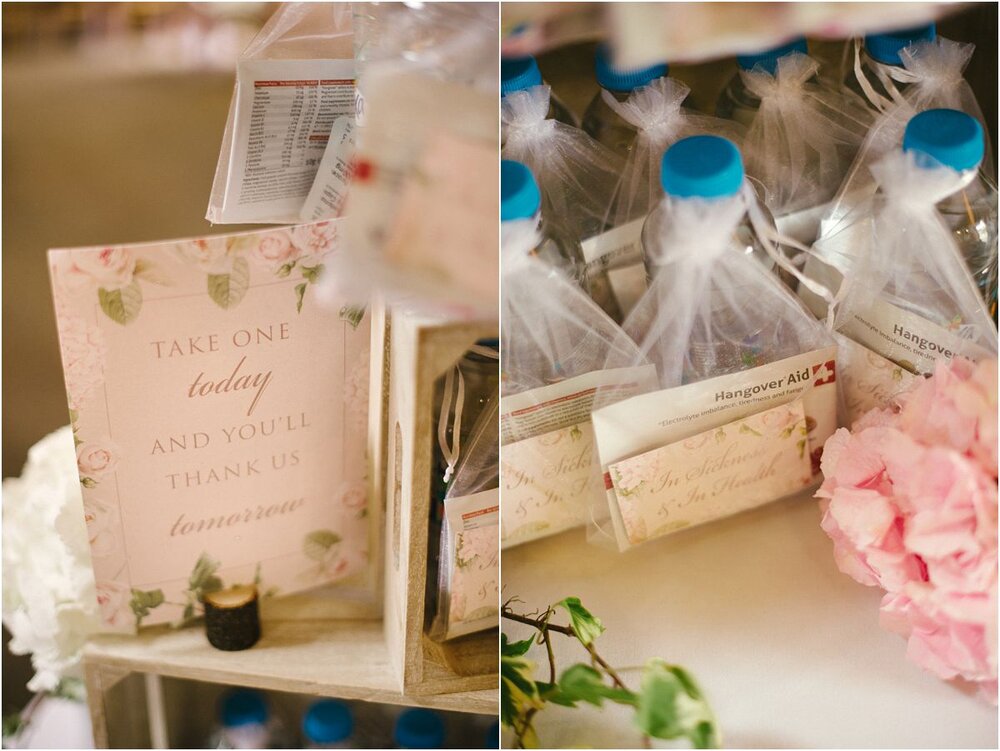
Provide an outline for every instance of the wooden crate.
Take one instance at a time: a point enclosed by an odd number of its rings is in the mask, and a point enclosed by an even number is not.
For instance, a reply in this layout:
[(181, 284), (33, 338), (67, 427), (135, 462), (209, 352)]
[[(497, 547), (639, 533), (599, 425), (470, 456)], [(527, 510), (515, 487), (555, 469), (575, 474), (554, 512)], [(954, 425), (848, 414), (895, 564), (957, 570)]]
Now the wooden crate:
[[(325, 596), (322, 590), (262, 602), (263, 638), (250, 650), (228, 653), (210, 647), (200, 624), (177, 630), (167, 626), (144, 628), (136, 635), (99, 635), (85, 647), (83, 663), (94, 733), (98, 747), (108, 747), (113, 738), (138, 738), (137, 746), (167, 747), (164, 700), (159, 678), (166, 677), (313, 695), (493, 715), (498, 711), (498, 638), (496, 630), (439, 645), (423, 637), (433, 430), (432, 423), (434, 381), (478, 339), (497, 334), (489, 325), (443, 324), (415, 315), (388, 316), (382, 305), (373, 306), (369, 436), (371, 509), (374, 533), (371, 550), (377, 553), (372, 576), (380, 580), (385, 572), (384, 597), (374, 605), (363, 596), (357, 602)], [(396, 448), (411, 462), (408, 467), (389, 461)], [(122, 700), (144, 690), (145, 704)], [(399, 427), (403, 440), (394, 440), (387, 426)], [(390, 407), (408, 406), (390, 418)], [(386, 517), (386, 506), (399, 512)], [(400, 477), (388, 486), (385, 478)]]
[(386, 500), (385, 580), (384, 585), (384, 625), (392, 668), (402, 690), (409, 695), (419, 696), (447, 692), (495, 689), (498, 685), (498, 630), (492, 630), (437, 644), (427, 637), (428, 536), (431, 505), (432, 459), (437, 427), (434, 420), (435, 384), (477, 340), (497, 336), (496, 324), (443, 322), (427, 315), (395, 309), (387, 325), (388, 358), (386, 400), (386, 441), (383, 448)]

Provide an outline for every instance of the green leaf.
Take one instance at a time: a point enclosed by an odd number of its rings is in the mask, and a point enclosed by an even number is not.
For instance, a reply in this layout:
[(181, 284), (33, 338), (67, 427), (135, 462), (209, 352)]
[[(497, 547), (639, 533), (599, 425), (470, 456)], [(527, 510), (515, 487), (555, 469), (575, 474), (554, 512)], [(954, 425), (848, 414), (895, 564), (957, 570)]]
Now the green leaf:
[(585, 645), (589, 644), (605, 630), (601, 622), (581, 605), (581, 601), (576, 597), (568, 597), (554, 605), (554, 607), (562, 607), (570, 614), (570, 626), (581, 643)]
[(313, 283), (317, 282), (324, 270), (324, 264), (319, 264), (314, 267), (303, 266), (300, 268), (302, 277), (309, 283)]
[(505, 656), (517, 657), (526, 654), (534, 642), (534, 637), (525, 640), (509, 643), (506, 634), (501, 634), (501, 654)]
[(510, 728), (530, 709), (541, 709), (542, 703), (537, 687), (533, 679), (535, 664), (523, 656), (501, 655), (501, 721)]
[(292, 261), (283, 265), (277, 270), (276, 275), (280, 278), (287, 278), (296, 264), (296, 261)]
[(126, 325), (131, 322), (137, 317), (143, 303), (142, 291), (137, 281), (133, 279), (131, 283), (125, 287), (112, 290), (98, 288), (98, 298), (101, 310), (112, 320), (122, 325)]
[(344, 305), (339, 312), (340, 318), (350, 324), (352, 328), (356, 329), (364, 317), (366, 310), (365, 306), (352, 306)]
[(307, 286), (306, 282), (298, 284), (294, 288), (296, 296), (296, 310), (300, 313), (301, 311)]
[[(220, 562), (213, 560), (207, 553), (202, 553), (196, 562), (189, 579), (189, 589), (196, 592), (209, 591), (216, 591), (221, 588), (221, 581), (214, 575), (220, 566)], [(206, 584), (210, 587), (215, 585), (215, 582), (219, 584), (213, 589), (205, 590)]]
[(161, 589), (146, 591), (136, 589), (132, 589), (131, 593), (130, 608), (135, 616), (137, 628), (141, 623), (142, 619), (149, 615), (151, 610), (161, 605), (165, 600), (163, 593)]
[(249, 264), (245, 258), (238, 257), (233, 260), (232, 270), (227, 274), (208, 274), (207, 279), (208, 296), (221, 308), (228, 310), (238, 305), (245, 295), (249, 286)]
[(575, 706), (577, 702), (582, 701), (600, 707), (605, 699), (621, 704), (636, 706), (639, 701), (638, 695), (626, 689), (622, 689), (605, 683), (603, 674), (592, 666), (580, 663), (572, 666), (562, 673), (555, 687), (556, 693), (550, 696), (545, 696), (546, 700), (566, 706)]
[(89, 477), (84, 477), (81, 479), (81, 483), (86, 489), (91, 489), (97, 486), (98, 482)]
[(303, 544), (303, 552), (309, 558), (315, 560), (322, 560), (333, 546), (341, 542), (341, 536), (330, 530), (316, 530), (306, 535)]
[(635, 718), (636, 725), (646, 735), (662, 739), (688, 738), (695, 748), (716, 748), (719, 742), (714, 716), (695, 681), (687, 672), (660, 659), (652, 659), (644, 667), (641, 682), (641, 691)]

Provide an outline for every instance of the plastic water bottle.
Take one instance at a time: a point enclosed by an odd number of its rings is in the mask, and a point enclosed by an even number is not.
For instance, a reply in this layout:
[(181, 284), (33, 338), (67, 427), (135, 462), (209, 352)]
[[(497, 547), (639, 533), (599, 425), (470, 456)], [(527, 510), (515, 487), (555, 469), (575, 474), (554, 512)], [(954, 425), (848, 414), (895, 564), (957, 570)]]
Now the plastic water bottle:
[[(501, 60), (501, 96), (544, 84), (541, 72), (534, 57), (529, 56), (520, 58), (505, 58)], [(556, 95), (551, 92), (548, 118), (557, 120), (573, 127), (577, 127), (578, 123), (576, 119)]]
[(998, 240), (997, 217), (997, 188), (981, 170), (984, 156), (984, 135), (981, 125), (974, 117), (956, 110), (936, 109), (922, 112), (912, 118), (907, 125), (903, 140), (903, 150), (917, 154), (917, 166), (925, 164), (929, 168), (947, 167), (965, 175), (971, 180), (966, 186), (937, 204), (937, 209), (952, 232), (969, 269), (991, 312), (995, 312), (997, 296), (997, 262)]
[(433, 711), (425, 709), (406, 709), (396, 719), (393, 737), (395, 747), (401, 749), (442, 749), (445, 739), (445, 726), (443, 720), (439, 714)]
[(304, 715), (302, 721), (302, 732), (306, 748), (318, 749), (323, 748), (343, 749), (356, 747), (353, 737), (354, 731), (354, 717), (350, 706), (343, 702), (330, 699), (321, 699), (312, 703)]
[[(648, 216), (642, 231), (643, 258), (650, 281), (657, 274), (671, 274), (670, 264), (658, 264), (653, 260), (660, 254), (662, 237), (666, 236), (671, 219), (667, 201), (732, 199), (743, 190), (745, 175), (740, 150), (729, 140), (718, 136), (700, 135), (681, 139), (666, 150), (661, 163), (661, 183), (667, 197)], [(793, 337), (789, 338), (787, 351), (781, 351), (782, 337), (776, 334), (765, 336), (765, 331), (779, 326), (780, 322), (764, 320), (760, 315), (751, 330), (746, 329), (746, 321), (755, 318), (754, 311), (747, 311), (737, 320), (728, 307), (712, 308), (713, 324), (712, 332), (693, 329), (683, 373), (685, 383), (744, 370), (797, 354)], [(754, 256), (766, 268), (772, 268), (773, 264), (748, 217), (744, 216), (735, 231), (736, 246), (731, 251)], [(773, 226), (773, 221), (763, 205), (758, 202), (765, 217)], [(766, 341), (770, 348), (766, 352), (760, 344)], [(712, 295), (713, 302), (720, 296)]]
[(582, 122), (582, 129), (596, 140), (624, 157), (630, 150), (637, 132), (634, 126), (624, 120), (608, 106), (603, 97), (603, 91), (607, 91), (619, 101), (624, 102), (635, 89), (649, 84), (657, 79), (668, 75), (668, 65), (664, 63), (642, 68), (626, 69), (613, 66), (608, 48), (604, 45), (599, 45), (595, 55), (595, 68), (597, 80), (601, 87), (586, 109)]
[(271, 714), (265, 697), (258, 691), (247, 689), (237, 689), (228, 692), (221, 697), (218, 707), (218, 721), (219, 727), (211, 743), (212, 747), (222, 749), (264, 749), (278, 747), (273, 731)]
[(548, 264), (559, 269), (579, 284), (604, 311), (615, 320), (620, 320), (621, 313), (610, 285), (606, 270), (598, 268), (588, 270), (580, 244), (570, 234), (541, 214), (541, 195), (536, 181), (530, 170), (521, 163), (504, 159), (501, 164), (501, 222), (534, 219), (539, 223), (541, 241), (532, 253)]
[[(760, 99), (746, 88), (738, 72), (730, 80), (721, 93), (716, 106), (717, 117), (736, 121), (747, 127), (750, 126), (760, 106)], [(759, 65), (773, 76), (776, 72), (778, 60), (783, 56), (796, 52), (808, 54), (807, 42), (804, 37), (790, 41), (783, 45), (756, 53), (737, 56), (737, 64), (741, 70), (750, 71)]]
[[(891, 98), (880, 80), (879, 73), (891, 76), (891, 68), (902, 68), (901, 51), (907, 47), (919, 41), (933, 41), (936, 37), (936, 25), (929, 25), (905, 29), (891, 32), (867, 35), (860, 53), (860, 65), (862, 72), (876, 93), (882, 97)], [(874, 108), (864, 91), (855, 73), (852, 61), (847, 73), (845, 83), (849, 89), (860, 96)], [(893, 80), (893, 84), (900, 93), (904, 92), (909, 83)]]

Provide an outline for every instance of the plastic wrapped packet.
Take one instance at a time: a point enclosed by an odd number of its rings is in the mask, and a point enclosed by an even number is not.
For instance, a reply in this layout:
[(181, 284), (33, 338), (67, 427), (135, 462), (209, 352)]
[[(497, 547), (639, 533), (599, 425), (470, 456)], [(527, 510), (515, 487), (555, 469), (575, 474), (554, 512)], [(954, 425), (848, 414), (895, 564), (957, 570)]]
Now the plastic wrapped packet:
[(297, 223), (326, 149), (331, 128), (338, 117), (354, 117), (355, 85), (351, 3), (282, 3), (238, 59), (235, 85), (206, 217), (212, 223)]
[(350, 214), (344, 251), (332, 260), (322, 288), (331, 293), (360, 295), (376, 290), (391, 303), (402, 301), (457, 318), (496, 318), (498, 259), (496, 250), (497, 162), (497, 20), (495, 4), (453, 3), (362, 5), (358, 15), (360, 123), (354, 173), (345, 210)]
[(499, 620), (498, 600), (499, 588), (499, 551), (497, 526), (499, 522), (499, 453), (498, 414), (499, 394), (494, 392), (473, 428), (468, 445), (459, 461), (444, 502), (444, 521), (441, 533), (437, 610), (430, 634), (432, 638), (441, 641), (498, 626)]
[(634, 365), (652, 362), (658, 374), (651, 386), (623, 401), (616, 398), (622, 384), (613, 382), (598, 390), (591, 419), (597, 449), (590, 540), (624, 550), (656, 537), (753, 507), (801, 490), (815, 483), (823, 442), (836, 428), (835, 346), (829, 333), (763, 263), (749, 254), (735, 232), (747, 215), (758, 240), (771, 259), (784, 268), (787, 264), (751, 186), (746, 182), (735, 144), (709, 136), (684, 139), (667, 151), (663, 163), (663, 184), (667, 194), (648, 221), (643, 247), (654, 273), (648, 291), (625, 321), (620, 337), (639, 344)]
[(916, 375), (932, 374), (936, 360), (960, 356), (975, 360), (997, 355), (997, 331), (962, 256), (953, 234), (935, 205), (970, 186), (976, 175), (975, 170), (964, 173), (944, 166), (928, 164), (917, 152), (896, 150), (872, 166), (879, 192), (867, 205), (867, 209), (852, 236), (867, 242), (844, 280), (840, 300), (834, 309), (833, 322), (841, 343), (839, 363), (849, 423), (872, 407), (882, 407)]
[(500, 434), (503, 447), (500, 473), (502, 490), (501, 545), (507, 547), (583, 525), (594, 475), (590, 467), (593, 443), (589, 417), (596, 388), (610, 382), (621, 383), (621, 397), (655, 385), (655, 370), (642, 362), (635, 344), (621, 334), (621, 330), (573, 281), (529, 253), (539, 242), (535, 222), (528, 220), (504, 222), (502, 231), (501, 356)]
[(800, 241), (810, 243), (815, 239), (821, 213), (839, 188), (874, 119), (862, 100), (842, 86), (816, 80), (820, 64), (805, 54), (794, 52), (779, 58), (773, 75), (760, 66), (740, 73), (747, 90), (760, 99), (760, 106), (749, 128), (744, 145), (747, 173), (761, 182), (766, 190), (766, 200), (780, 227)]
[(622, 167), (621, 158), (582, 131), (547, 117), (549, 111), (550, 87), (543, 85), (508, 93), (501, 101), (501, 118), (505, 144), (502, 153), (502, 158), (519, 162), (528, 167), (534, 175), (542, 192), (544, 214), (550, 217), (559, 217), (568, 231), (579, 241), (601, 232), (605, 227), (605, 217)]
[(681, 106), (691, 89), (675, 79), (661, 77), (631, 93), (626, 101), (620, 102), (607, 89), (602, 92), (603, 101), (611, 110), (637, 130), (603, 223), (610, 229), (583, 242), (582, 249), (588, 268), (606, 273), (619, 308), (627, 313), (645, 288), (645, 272), (642, 266), (640, 236), (645, 217), (662, 196), (659, 178), (659, 163), (666, 148), (682, 137), (699, 133), (709, 133), (724, 136), (738, 143), (742, 140), (744, 129), (736, 123), (696, 113)]

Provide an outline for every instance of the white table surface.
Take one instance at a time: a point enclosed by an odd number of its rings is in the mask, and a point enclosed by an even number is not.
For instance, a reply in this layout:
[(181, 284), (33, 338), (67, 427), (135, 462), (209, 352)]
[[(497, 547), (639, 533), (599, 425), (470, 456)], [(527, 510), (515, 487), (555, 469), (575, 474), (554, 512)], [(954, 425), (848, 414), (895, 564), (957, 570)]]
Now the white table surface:
[[(997, 748), (997, 711), (970, 692), (939, 680), (905, 659), (905, 641), (878, 626), (879, 591), (863, 586), (836, 570), (830, 541), (819, 527), (820, 510), (808, 497), (787, 500), (652, 542), (623, 555), (588, 544), (582, 529), (503, 551), (503, 598), (520, 597), (519, 612), (528, 612), (575, 594), (608, 628), (598, 641), (598, 652), (614, 666), (638, 666), (654, 655), (690, 669), (714, 706), (726, 748)], [(539, 715), (535, 725), (545, 747), (629, 747), (639, 739), (629, 727), (629, 713), (612, 709), (577, 710), (549, 707)], [(575, 641), (555, 634), (557, 666), (560, 670), (587, 656)], [(525, 638), (530, 629), (507, 621), (501, 625), (510, 638)], [(530, 654), (542, 670), (548, 670), (544, 650), (535, 646)], [(637, 686), (637, 672), (629, 671), (630, 682)]]

